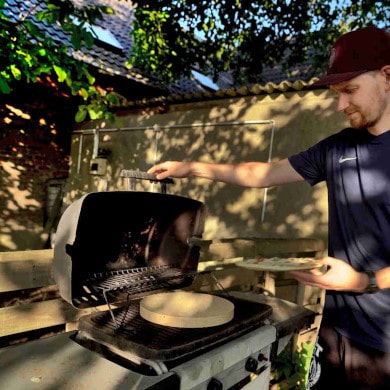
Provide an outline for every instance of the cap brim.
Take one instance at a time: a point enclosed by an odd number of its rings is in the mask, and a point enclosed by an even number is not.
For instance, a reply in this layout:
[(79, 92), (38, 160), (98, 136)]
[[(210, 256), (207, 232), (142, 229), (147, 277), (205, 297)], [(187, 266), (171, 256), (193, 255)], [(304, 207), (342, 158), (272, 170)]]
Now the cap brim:
[(348, 72), (344, 73), (334, 74), (327, 75), (322, 78), (314, 83), (313, 82), (313, 86), (327, 86), (347, 81), (364, 73), (368, 71), (366, 70), (358, 70), (360, 71)]

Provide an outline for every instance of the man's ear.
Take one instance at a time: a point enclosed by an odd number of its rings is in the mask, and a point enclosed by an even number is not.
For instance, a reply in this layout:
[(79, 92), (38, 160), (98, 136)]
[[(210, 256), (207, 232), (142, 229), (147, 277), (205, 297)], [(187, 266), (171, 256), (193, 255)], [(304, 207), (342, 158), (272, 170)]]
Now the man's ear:
[(390, 65), (385, 65), (385, 66), (381, 68), (382, 75), (383, 74), (384, 74), (386, 78), (387, 90), (390, 90)]

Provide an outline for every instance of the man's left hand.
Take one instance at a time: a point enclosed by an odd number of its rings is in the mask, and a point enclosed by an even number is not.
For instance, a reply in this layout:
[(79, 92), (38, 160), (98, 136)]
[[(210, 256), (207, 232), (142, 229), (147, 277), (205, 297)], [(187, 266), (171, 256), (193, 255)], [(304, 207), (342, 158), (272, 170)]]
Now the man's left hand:
[(291, 275), (298, 281), (302, 283), (328, 290), (344, 291), (363, 292), (368, 284), (368, 278), (366, 274), (354, 270), (349, 264), (342, 260), (330, 257), (327, 257), (317, 260), (324, 266), (325, 272), (321, 272), (321, 269), (315, 269), (308, 271), (290, 271)]

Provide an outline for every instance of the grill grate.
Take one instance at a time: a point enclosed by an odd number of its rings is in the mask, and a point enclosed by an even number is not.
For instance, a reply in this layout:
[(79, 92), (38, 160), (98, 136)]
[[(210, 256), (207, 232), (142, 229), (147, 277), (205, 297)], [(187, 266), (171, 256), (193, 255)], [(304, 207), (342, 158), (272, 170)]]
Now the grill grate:
[(140, 299), (131, 300), (128, 306), (114, 309), (116, 323), (112, 318), (109, 312), (94, 313), (81, 317), (78, 328), (89, 338), (106, 344), (123, 351), (130, 351), (140, 357), (148, 359), (156, 359), (166, 361), (171, 361), (181, 358), (187, 359), (191, 356), (215, 347), (240, 336), (264, 324), (272, 313), (272, 308), (267, 305), (228, 297), (235, 304), (235, 312), (234, 319), (228, 323), (213, 327), (199, 328), (178, 328), (154, 324), (142, 318), (139, 312)]
[(120, 321), (118, 321), (110, 304), (109, 294), (119, 292), (127, 294), (127, 301), (132, 296), (137, 294), (141, 291), (144, 293), (160, 290), (172, 289), (176, 287), (180, 287), (191, 284), (196, 276), (200, 274), (211, 274), (221, 289), (225, 291), (223, 287), (218, 282), (212, 273), (208, 271), (199, 272), (195, 271), (184, 270), (175, 266), (166, 265), (154, 266), (95, 273), (82, 284), (84, 292), (84, 299), (98, 300), (97, 296), (103, 296), (116, 329), (120, 328)]
[(140, 286), (145, 287), (150, 287), (151, 290), (159, 288), (159, 285), (166, 283), (177, 283), (182, 281), (186, 278), (193, 278), (197, 273), (197, 271), (185, 271), (175, 266), (163, 265), (159, 266), (144, 267), (98, 273), (93, 274), (92, 276), (85, 281), (85, 285), (94, 289), (99, 290), (105, 293), (121, 290), (131, 292), (130, 290), (139, 291)]

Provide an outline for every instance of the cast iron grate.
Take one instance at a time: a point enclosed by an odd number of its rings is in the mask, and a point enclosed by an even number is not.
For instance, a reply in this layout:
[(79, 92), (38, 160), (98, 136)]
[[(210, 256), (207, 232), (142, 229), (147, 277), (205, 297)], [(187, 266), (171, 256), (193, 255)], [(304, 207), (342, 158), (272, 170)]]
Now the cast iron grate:
[(97, 341), (101, 340), (123, 351), (130, 351), (137, 355), (148, 359), (173, 360), (183, 356), (188, 357), (203, 351), (208, 350), (246, 333), (262, 325), (270, 316), (273, 310), (269, 305), (228, 297), (235, 305), (234, 318), (228, 323), (213, 327), (199, 328), (179, 328), (155, 324), (142, 318), (139, 312), (140, 299), (133, 300), (125, 307), (114, 309), (115, 321), (109, 312), (95, 313), (81, 317), (79, 325), (81, 330)]
[(127, 302), (131, 297), (140, 293), (144, 294), (152, 292), (177, 288), (190, 285), (196, 276), (202, 274), (210, 274), (220, 289), (229, 295), (227, 291), (220, 284), (213, 274), (209, 271), (200, 272), (187, 270), (169, 265), (144, 267), (96, 273), (82, 283), (83, 293), (83, 299), (90, 301), (98, 301), (98, 297), (102, 295), (107, 305), (112, 319), (117, 329), (121, 328), (120, 323), (116, 317), (110, 303), (110, 294), (119, 292), (127, 294)]

